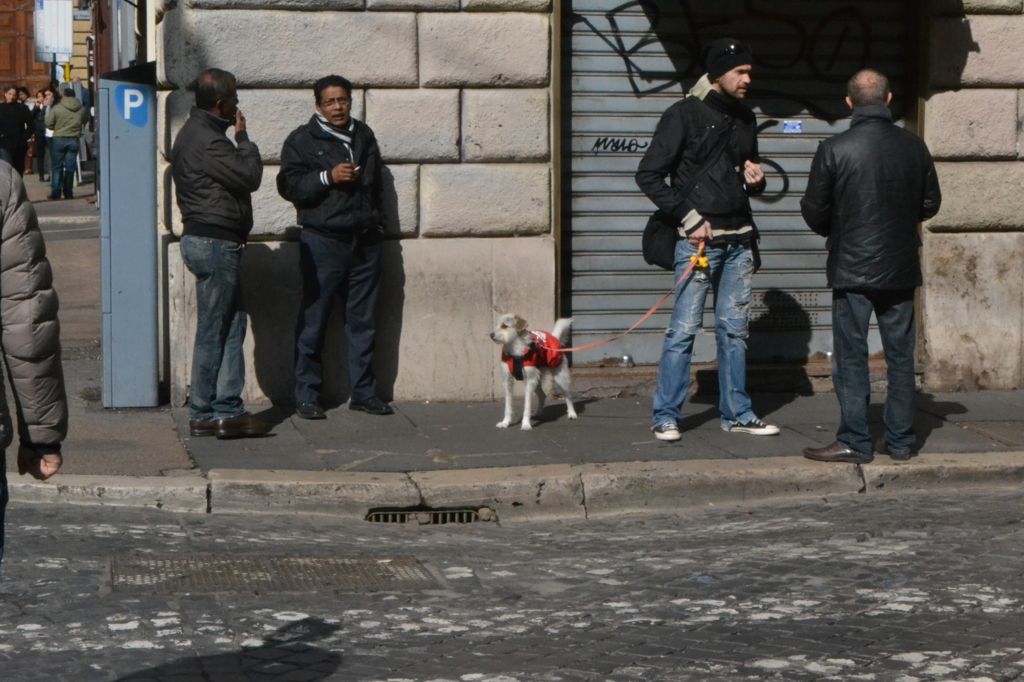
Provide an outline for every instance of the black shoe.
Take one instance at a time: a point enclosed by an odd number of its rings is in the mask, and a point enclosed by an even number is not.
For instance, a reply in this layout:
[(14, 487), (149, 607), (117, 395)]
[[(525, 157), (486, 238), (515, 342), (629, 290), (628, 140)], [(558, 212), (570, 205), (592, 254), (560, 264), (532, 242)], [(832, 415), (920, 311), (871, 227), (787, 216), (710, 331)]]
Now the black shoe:
[(311, 420), (321, 420), (327, 418), (323, 410), (318, 404), (311, 402), (301, 403), (296, 405), (296, 414), (301, 418)]
[(190, 420), (189, 424), (190, 428), (190, 436), (195, 437), (202, 437), (215, 436), (217, 424), (217, 420), (212, 418), (203, 420)]
[(829, 462), (842, 462), (860, 464), (870, 463), (873, 459), (873, 455), (863, 455), (846, 447), (846, 446), (838, 442), (835, 442), (823, 448), (805, 448), (803, 453), (806, 458), (818, 461)]
[(361, 402), (350, 401), (349, 408), (351, 410), (360, 411), (375, 415), (392, 415), (394, 412), (393, 408), (376, 397), (373, 397), (368, 400)]
[(908, 461), (917, 454), (909, 450), (902, 452), (893, 452), (884, 437), (878, 439), (875, 445), (875, 451), (879, 454), (888, 456), (895, 461)]
[(217, 439), (229, 439), (266, 436), (271, 430), (272, 425), (258, 421), (247, 411), (235, 417), (217, 420), (217, 426), (215, 435)]
[(51, 194), (48, 198), (50, 200), (60, 200), (61, 198), (61, 196), (59, 194), (55, 195)]
[(75, 197), (72, 195), (65, 195), (64, 198), (66, 200), (74, 199)]

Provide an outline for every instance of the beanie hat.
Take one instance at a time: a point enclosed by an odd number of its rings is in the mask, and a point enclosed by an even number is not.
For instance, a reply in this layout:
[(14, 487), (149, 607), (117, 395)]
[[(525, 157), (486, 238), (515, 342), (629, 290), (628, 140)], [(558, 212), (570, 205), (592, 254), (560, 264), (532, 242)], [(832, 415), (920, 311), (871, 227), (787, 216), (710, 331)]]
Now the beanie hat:
[(707, 70), (709, 80), (713, 82), (729, 71), (740, 66), (752, 64), (753, 58), (752, 52), (749, 46), (742, 42), (731, 38), (723, 38), (715, 41), (703, 49), (702, 58)]

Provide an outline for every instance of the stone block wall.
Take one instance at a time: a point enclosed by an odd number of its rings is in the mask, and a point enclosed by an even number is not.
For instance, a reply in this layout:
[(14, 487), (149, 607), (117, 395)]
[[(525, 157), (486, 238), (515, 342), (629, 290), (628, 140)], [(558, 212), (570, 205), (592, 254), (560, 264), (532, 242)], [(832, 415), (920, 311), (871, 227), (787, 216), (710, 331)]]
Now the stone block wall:
[(935, 157), (943, 195), (942, 211), (924, 226), (923, 336), (926, 364), (926, 385), (932, 390), (1010, 389), (1022, 387), (1024, 340), (1024, 214), (1020, 197), (1024, 173), (1021, 121), (1024, 117), (1024, 63), (1019, 48), (1024, 38), (1024, 3), (1020, 0), (935, 0), (930, 21), (929, 90), (924, 110), (924, 137)]
[[(263, 184), (254, 197), (255, 228), (244, 262), (244, 292), (251, 325), (246, 347), (248, 376), (245, 398), (251, 402), (291, 400), (294, 327), (300, 292), (294, 208), (278, 196), (275, 183), (283, 139), (313, 114), (312, 83), (321, 76), (337, 72), (354, 82), (353, 115), (374, 128), (385, 160), (386, 232), (376, 367), (384, 398), (489, 400), (501, 392), (496, 349), (488, 336), (498, 312), (517, 312), (539, 328), (550, 327), (555, 316), (555, 241), (552, 233), (551, 50), (551, 0), (186, 0), (166, 6), (157, 29), (161, 166), (159, 216), (162, 231), (178, 237), (182, 231), (166, 155), (195, 98), (185, 88), (200, 70), (215, 66), (235, 73), (251, 139), (260, 147), (265, 165)], [(172, 402), (182, 404), (186, 400), (195, 320), (194, 284), (172, 239), (167, 254)], [(339, 402), (348, 396), (342, 312), (336, 310), (327, 339), (325, 400)]]

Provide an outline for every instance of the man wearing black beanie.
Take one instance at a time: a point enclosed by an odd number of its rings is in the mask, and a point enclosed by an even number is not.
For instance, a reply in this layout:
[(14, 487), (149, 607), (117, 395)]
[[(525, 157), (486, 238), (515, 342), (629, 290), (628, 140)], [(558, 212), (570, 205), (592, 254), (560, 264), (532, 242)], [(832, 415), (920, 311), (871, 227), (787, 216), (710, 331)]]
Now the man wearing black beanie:
[(707, 70), (684, 99), (672, 105), (663, 115), (635, 176), (638, 186), (657, 205), (662, 219), (678, 225), (679, 239), (675, 243), (674, 264), (678, 279), (703, 243), (708, 261), (707, 268), (697, 268), (685, 287), (676, 291), (675, 307), (665, 336), (653, 409), (655, 437), (670, 442), (681, 438), (678, 424), (689, 387), (691, 357), (695, 336), (702, 329), (704, 301), (710, 288), (714, 287), (721, 426), (725, 431), (761, 435), (777, 435), (779, 428), (762, 422), (754, 413), (745, 386), (746, 344), (757, 235), (748, 195), (762, 193), (766, 181), (759, 162), (755, 114), (742, 103), (750, 86), (753, 56), (748, 45), (733, 39), (719, 39), (704, 49), (703, 57)]

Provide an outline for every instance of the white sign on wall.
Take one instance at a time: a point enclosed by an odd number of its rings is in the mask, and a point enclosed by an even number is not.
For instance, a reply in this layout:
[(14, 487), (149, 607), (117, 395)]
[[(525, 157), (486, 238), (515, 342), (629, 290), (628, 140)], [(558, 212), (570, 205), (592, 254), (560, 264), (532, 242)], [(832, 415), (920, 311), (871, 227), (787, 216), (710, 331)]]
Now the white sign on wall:
[(73, 19), (74, 7), (73, 0), (35, 0), (34, 21), (35, 58), (37, 62), (69, 62), (73, 52)]

